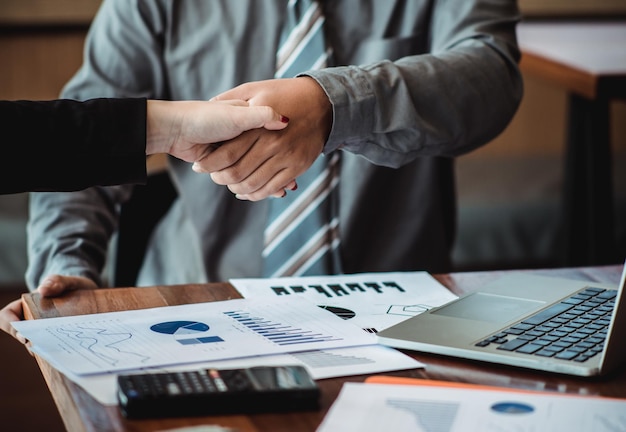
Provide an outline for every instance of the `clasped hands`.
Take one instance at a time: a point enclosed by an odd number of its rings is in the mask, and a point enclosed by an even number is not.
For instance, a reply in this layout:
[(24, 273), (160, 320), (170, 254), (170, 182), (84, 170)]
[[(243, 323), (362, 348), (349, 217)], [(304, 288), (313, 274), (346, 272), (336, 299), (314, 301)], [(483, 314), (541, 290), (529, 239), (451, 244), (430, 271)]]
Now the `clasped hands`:
[(279, 197), (285, 196), (286, 190), (296, 190), (296, 178), (307, 170), (321, 153), (330, 131), (332, 120), (332, 107), (324, 91), (314, 79), (307, 77), (277, 79), (247, 83), (225, 92), (215, 97), (213, 101), (224, 101), (238, 99), (245, 101), (251, 106), (269, 106), (289, 119), (288, 127), (275, 130), (258, 128), (247, 131), (238, 136), (207, 149), (202, 157), (194, 161), (193, 170), (199, 173), (208, 173), (215, 183), (226, 186), (241, 200), (259, 201), (270, 196)]
[[(146, 138), (146, 154), (167, 153), (193, 164), (193, 169), (200, 173), (209, 173), (214, 182), (228, 187), (239, 199), (257, 201), (271, 196), (282, 197), (286, 189), (295, 190), (297, 177), (309, 168), (320, 154), (327, 139), (332, 123), (332, 107), (324, 91), (312, 78), (300, 77), (247, 83), (214, 97), (211, 103), (192, 101), (169, 102), (148, 100)], [(93, 281), (84, 277), (53, 274), (45, 277), (36, 291), (44, 297), (54, 297), (72, 290), (98, 288)], [(12, 335), (22, 342), (26, 342), (9, 323), (23, 319), (22, 303), (19, 298), (0, 309), (0, 329)], [(220, 145), (206, 144), (220, 141)], [(283, 116), (289, 117), (288, 125)]]

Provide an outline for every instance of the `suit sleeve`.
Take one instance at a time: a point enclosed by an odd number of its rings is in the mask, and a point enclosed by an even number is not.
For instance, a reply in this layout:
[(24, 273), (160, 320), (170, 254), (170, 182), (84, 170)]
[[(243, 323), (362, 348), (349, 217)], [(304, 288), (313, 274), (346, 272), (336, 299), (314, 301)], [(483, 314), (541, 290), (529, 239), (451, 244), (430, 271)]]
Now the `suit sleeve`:
[(146, 126), (146, 99), (95, 99), (84, 102), (69, 100), (43, 101), (0, 101), (0, 118), (3, 126), (4, 154), (3, 159), (8, 168), (1, 171), (0, 193), (12, 193), (32, 191), (74, 191), (97, 185), (104, 186), (125, 183), (146, 183), (146, 158), (145, 154)]
[[(523, 85), (518, 65), (519, 57), (515, 29), (519, 16), (516, 2), (508, 0), (433, 0), (427, 33), (418, 36), (407, 34), (372, 42), (361, 50), (375, 52), (380, 47), (386, 48), (382, 55), (390, 55), (383, 61), (306, 72), (319, 82), (329, 96), (334, 109), (333, 128), (324, 149), (325, 153), (340, 149), (363, 156), (374, 164), (396, 168), (424, 156), (454, 157), (468, 152), (486, 143), (502, 132), (515, 113), (522, 97)], [(391, 48), (404, 47), (413, 53), (396, 58)]]

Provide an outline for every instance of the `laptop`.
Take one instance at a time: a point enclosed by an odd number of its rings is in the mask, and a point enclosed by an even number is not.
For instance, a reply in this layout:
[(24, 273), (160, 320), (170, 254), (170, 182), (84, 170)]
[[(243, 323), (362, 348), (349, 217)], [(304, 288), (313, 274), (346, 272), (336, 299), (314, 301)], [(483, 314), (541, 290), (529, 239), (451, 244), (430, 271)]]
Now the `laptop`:
[(519, 273), (505, 276), (440, 307), (434, 308), (381, 331), (377, 334), (380, 344), (392, 347), (578, 376), (591, 376), (604, 375), (626, 361), (626, 351), (623, 347), (626, 336), (626, 297), (623, 293), (626, 276), (626, 262), (619, 287), (589, 282)]

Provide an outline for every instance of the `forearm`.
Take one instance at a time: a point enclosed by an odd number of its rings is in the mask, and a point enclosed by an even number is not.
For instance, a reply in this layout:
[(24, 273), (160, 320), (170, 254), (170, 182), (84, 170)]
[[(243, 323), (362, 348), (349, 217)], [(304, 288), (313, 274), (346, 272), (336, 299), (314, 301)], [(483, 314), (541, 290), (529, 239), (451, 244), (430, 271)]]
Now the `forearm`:
[(399, 47), (413, 49), (415, 54), (385, 61), (358, 66), (340, 67), (306, 73), (318, 81), (329, 96), (334, 110), (333, 128), (325, 148), (326, 153), (339, 148), (364, 156), (376, 164), (398, 167), (420, 156), (455, 156), (482, 145), (501, 132), (516, 110), (522, 95), (522, 82), (517, 63), (520, 54), (516, 46), (515, 27), (518, 17), (514, 2), (458, 0), (455, 9), (458, 13), (444, 15), (443, 9), (453, 7), (447, 2), (436, 3), (429, 46), (419, 47), (425, 36), (417, 35), (412, 41), (408, 35)]
[(43, 278), (49, 275), (56, 274), (86, 277), (101, 285), (101, 274), (105, 264), (112, 235), (118, 228), (119, 207), (117, 203), (121, 203), (130, 197), (133, 186), (118, 186), (120, 187), (93, 188), (71, 193), (31, 193), (28, 226), (28, 265), (26, 279), (29, 289), (36, 289)]
[(124, 100), (100, 99), (81, 102), (70, 100), (0, 102), (0, 113), (5, 143), (3, 147), (4, 159), (17, 165), (18, 169), (0, 175), (0, 192), (7, 193), (42, 190), (70, 191), (83, 189), (93, 185), (108, 185), (126, 182), (144, 183), (146, 178), (145, 157), (145, 99)]
[[(522, 94), (521, 79), (516, 78), (514, 69), (508, 69), (502, 61), (486, 62), (484, 58), (477, 62), (472, 55), (462, 52), (447, 53), (443, 58), (430, 55), (406, 60), (411, 64), (393, 63), (389, 62), (343, 74), (325, 73), (318, 78), (330, 95), (334, 110), (333, 128), (325, 148), (325, 154), (338, 148), (363, 156), (377, 164), (398, 167), (420, 156), (455, 156), (469, 151), (487, 142), (501, 132), (517, 109)], [(353, 92), (346, 92), (335, 86), (339, 81), (352, 83), (353, 87), (363, 89), (358, 96)], [(384, 94), (397, 86), (404, 88), (400, 92), (387, 99)], [(465, 65), (455, 71), (446, 62)], [(368, 84), (364, 88), (362, 83), (367, 80)], [(491, 67), (481, 67), (487, 62)]]

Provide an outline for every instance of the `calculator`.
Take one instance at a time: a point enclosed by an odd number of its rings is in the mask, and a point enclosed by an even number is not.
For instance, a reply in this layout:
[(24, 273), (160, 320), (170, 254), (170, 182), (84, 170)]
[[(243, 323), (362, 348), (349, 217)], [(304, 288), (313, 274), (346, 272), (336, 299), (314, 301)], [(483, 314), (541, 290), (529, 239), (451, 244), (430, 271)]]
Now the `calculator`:
[(117, 377), (118, 390), (117, 395), (121, 412), (127, 418), (154, 418), (171, 417), (299, 411), (319, 409), (320, 390), (305, 368), (299, 365), (286, 366), (261, 366), (248, 368), (226, 369), (203, 369), (175, 372), (148, 373), (121, 375)]

